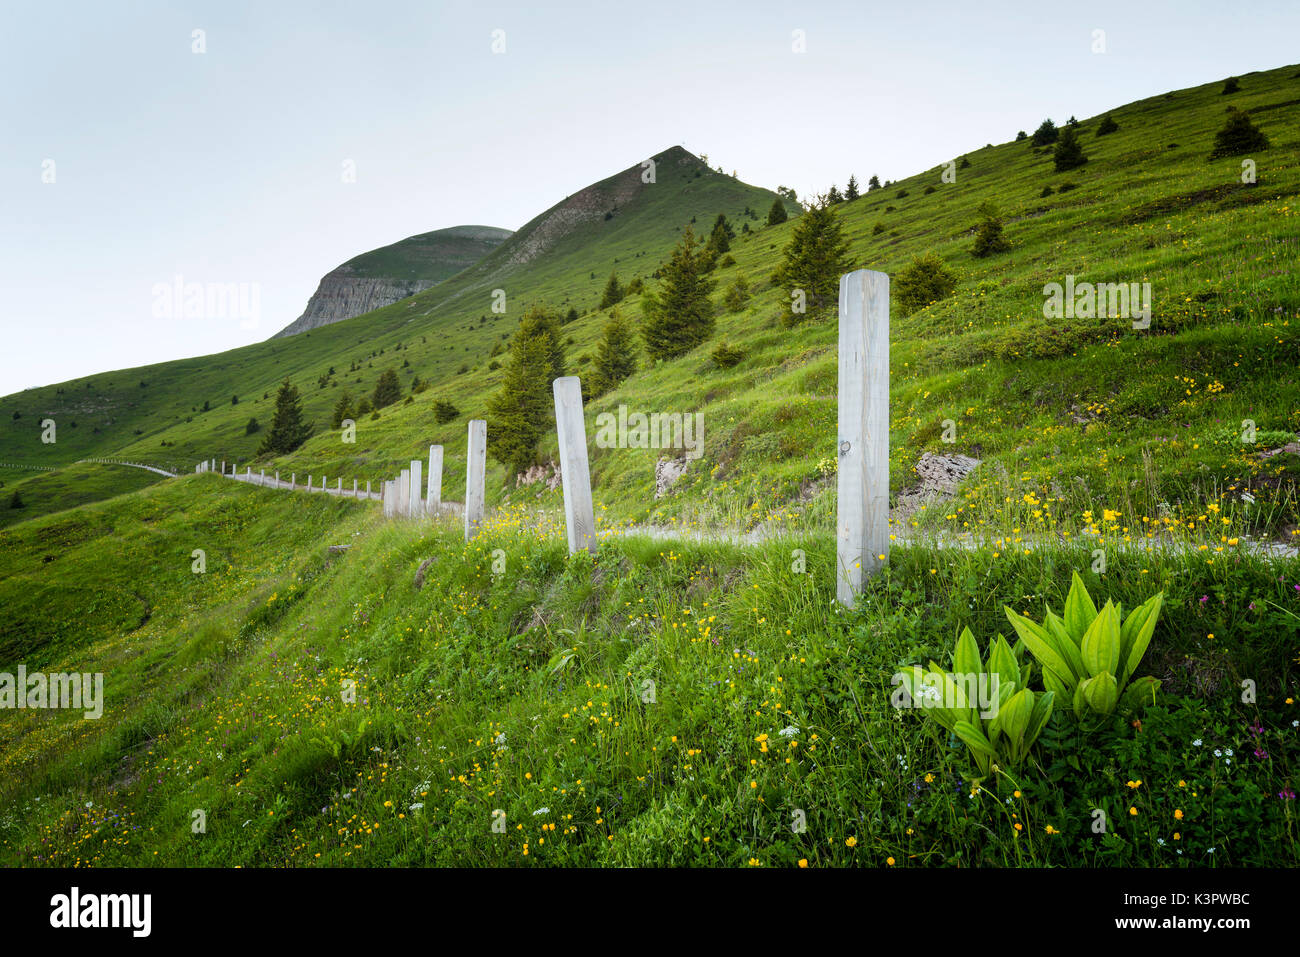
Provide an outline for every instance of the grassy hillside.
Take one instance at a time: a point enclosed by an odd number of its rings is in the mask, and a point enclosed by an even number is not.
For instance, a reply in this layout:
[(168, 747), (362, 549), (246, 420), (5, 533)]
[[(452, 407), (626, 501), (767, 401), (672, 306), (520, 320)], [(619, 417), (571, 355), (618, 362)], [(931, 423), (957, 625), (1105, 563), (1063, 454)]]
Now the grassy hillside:
[[(962, 533), (984, 529), (1013, 539), (1027, 529), (1059, 536), (1093, 532), (1109, 514), (1118, 537), (1175, 529), (1225, 544), (1245, 532), (1296, 537), (1296, 456), (1262, 459), (1257, 452), (1284, 446), (1300, 426), (1300, 280), (1296, 279), (1300, 74), (1287, 67), (1242, 77), (1240, 92), (1224, 96), (1221, 81), (1160, 95), (1110, 111), (1120, 130), (1098, 138), (1096, 117), (1079, 125), (1088, 164), (1066, 174), (1054, 174), (1050, 150), (1014, 141), (971, 151), (951, 184), (938, 166), (839, 207), (855, 264), (895, 274), (920, 253), (936, 251), (960, 279), (954, 296), (917, 312), (892, 315), (891, 486), (898, 492), (914, 482), (913, 466), (925, 451), (968, 454), (984, 460), (955, 506), (908, 516), (908, 523)], [(644, 186), (637, 166), (572, 197), (528, 224), (481, 263), (422, 295), (295, 340), (157, 368), (143, 387), (125, 372), (3, 400), (4, 446), (17, 461), (43, 460), (32, 419), (55, 405), (80, 419), (71, 446), (125, 445), (126, 454), (248, 459), (259, 437), (242, 434), (250, 414), (267, 422), (274, 379), (294, 371), (319, 434), (293, 456), (267, 466), (378, 481), (435, 441), (448, 447), (448, 497), (458, 497), (466, 419), (481, 415), (501, 376), (488, 357), (530, 301), (577, 307), (584, 316), (566, 328), (570, 369), (581, 375), (606, 315), (590, 310), (611, 268), (626, 280), (650, 274), (687, 220), (708, 226), (716, 210), (753, 229), (733, 243), (734, 265), (719, 270), (715, 302), (740, 273), (757, 289), (746, 308), (720, 315), (716, 339), (682, 359), (647, 368), (590, 407), (589, 416), (627, 404), (636, 411), (703, 411), (706, 454), (665, 499), (653, 500), (655, 451), (592, 449), (593, 480), (607, 520), (753, 526), (781, 522), (827, 527), (835, 413), (834, 319), (784, 328), (785, 295), (768, 283), (794, 224), (766, 227), (761, 217), (771, 198), (712, 171), (676, 148), (658, 156), (658, 183)], [(1150, 330), (1134, 331), (1127, 320), (1045, 320), (1043, 286), (1072, 276), (1091, 281), (1151, 282), (1154, 306)], [(427, 392), (360, 424), (356, 446), (327, 431), (327, 413), (342, 389), (365, 394), (388, 364), (433, 384)], [(1240, 159), (1206, 159), (1229, 104), (1248, 110), (1273, 141), (1258, 157), (1258, 183), (1242, 184)], [(1011, 250), (985, 259), (971, 256), (971, 231), (986, 200), (1002, 209)], [(559, 496), (510, 491), (514, 479), (495, 466), (489, 477), (489, 499), (557, 505)], [(746, 354), (739, 366), (718, 370), (708, 354), (723, 339)], [(463, 414), (445, 426), (433, 423), (428, 405), (448, 397)], [(115, 420), (113, 437), (84, 428), (95, 409)], [(1239, 441), (1245, 419), (1259, 430), (1256, 447)], [(139, 419), (150, 427), (131, 442), (121, 430)], [(490, 311), (495, 289), (506, 292), (507, 314)], [(212, 412), (189, 411), (208, 393), (215, 393)], [(237, 407), (215, 383), (237, 382)], [(956, 424), (956, 443), (943, 442), (943, 421)], [(316, 379), (332, 365), (337, 372), (321, 389)], [(639, 320), (635, 295), (621, 308)], [(162, 412), (150, 390), (169, 399)]]
[[(1242, 77), (1240, 93), (1224, 96), (1221, 82), (1164, 94), (1110, 111), (1120, 130), (1098, 138), (1098, 118), (1085, 118), (1078, 128), (1089, 162), (1071, 173), (1055, 174), (1050, 149), (1014, 141), (970, 151), (955, 183), (943, 183), (939, 166), (839, 206), (855, 264), (896, 274), (919, 254), (935, 251), (960, 278), (954, 296), (908, 315), (896, 308), (891, 318), (891, 487), (897, 492), (915, 482), (913, 467), (924, 452), (963, 453), (985, 460), (956, 503), (906, 517), (906, 523), (959, 534), (984, 531), (1007, 542), (1026, 534), (1128, 538), (1185, 533), (1217, 549), (1247, 532), (1296, 540), (1297, 456), (1259, 457), (1288, 443), (1300, 427), (1300, 218), (1300, 74), (1294, 66)], [(735, 265), (719, 270), (716, 298), (741, 273), (758, 291), (744, 309), (720, 315), (715, 339), (682, 359), (647, 368), (589, 407), (589, 418), (625, 403), (634, 411), (703, 411), (706, 452), (666, 499), (653, 499), (655, 450), (591, 448), (593, 483), (606, 520), (708, 525), (828, 527), (833, 503), (822, 493), (834, 472), (836, 330), (833, 317), (785, 329), (786, 299), (768, 280), (794, 227), (789, 223), (741, 235), (733, 245)], [(451, 498), (463, 473), (465, 421), (482, 413), (502, 374), (472, 350), (464, 354), (469, 370), (360, 428), (355, 448), (325, 433), (279, 466), (338, 473), (394, 471), (432, 441), (446, 445)], [(1044, 285), (1081, 280), (1151, 283), (1151, 328), (1135, 332), (1129, 319), (1044, 319)], [(1240, 158), (1208, 160), (1228, 103), (1248, 111), (1273, 141), (1257, 158), (1258, 182), (1242, 184)], [(1011, 250), (980, 260), (971, 253), (978, 207), (988, 200), (1002, 209)], [(598, 312), (566, 327), (571, 368), (580, 375), (606, 316)], [(513, 478), (496, 469), (488, 481), (493, 498), (558, 506), (558, 493), (512, 492)], [(745, 351), (741, 364), (722, 371), (708, 357), (719, 340)], [(446, 426), (433, 423), (427, 405), (443, 396), (464, 413)], [(546, 285), (528, 291), (555, 305), (571, 301), (571, 289)], [(1256, 446), (1240, 441), (1246, 419), (1258, 429)], [(956, 443), (943, 442), (943, 421), (956, 424)], [(639, 319), (638, 296), (622, 304), (625, 314)], [(598, 284), (610, 262), (593, 267), (587, 282)], [(622, 278), (642, 270), (619, 259)], [(504, 246), (481, 269), (508, 255)], [(466, 349), (458, 338), (443, 350)]]
[[(287, 338), (274, 339), (222, 354), (106, 373), (0, 398), (0, 461), (51, 466), (110, 453), (145, 462), (191, 463), (205, 457), (245, 461), (253, 455), (262, 435), (245, 433), (250, 417), (269, 425), (275, 387), (288, 375), (304, 392), (307, 411), (322, 428), (342, 389), (369, 394), (386, 366), (399, 367), (404, 387), (415, 377), (450, 385), (462, 365), (481, 362), (534, 300), (594, 309), (611, 267), (648, 274), (670, 249), (684, 221), (694, 216), (711, 223), (719, 211), (739, 222), (747, 208), (765, 213), (775, 195), (710, 170), (684, 150), (675, 148), (657, 156), (658, 172), (654, 185), (642, 184), (640, 164), (583, 190), (528, 223), (476, 267), (384, 309)], [(367, 435), (368, 452), (358, 450), (353, 467), (361, 479), (380, 480), (388, 461), (377, 457)], [(42, 445), (40, 423), (47, 416), (58, 422), (58, 443)], [(505, 313), (492, 313), (493, 289), (506, 290)], [(404, 453), (395, 447), (383, 453), (394, 461)], [(320, 385), (331, 366), (337, 373)]]
[[(1111, 865), (1300, 864), (1289, 801), (1278, 796), (1296, 784), (1296, 648), (1300, 638), (1300, 571), (1238, 558), (1206, 564), (1199, 556), (1117, 556), (1103, 579), (1088, 573), (1088, 551), (1057, 547), (1024, 556), (898, 548), (856, 613), (832, 614), (834, 550), (827, 537), (789, 537), (754, 548), (610, 538), (596, 559), (567, 557), (555, 535), (521, 528), (521, 514), (505, 514), (469, 546), (453, 527), (377, 521), (377, 508), (190, 477), (0, 533), (0, 604), (25, 625), (49, 618), (44, 636), (20, 633), (0, 647), (0, 667), (104, 672), (107, 706), (99, 721), (64, 712), (0, 711), (0, 861), (7, 865), (728, 865), (732, 866)], [(1082, 737), (1054, 723), (1039, 757), (995, 780), (971, 785), (966, 751), (921, 718), (890, 706), (891, 676), (901, 664), (946, 655), (957, 627), (971, 626), (982, 644), (1007, 627), (1002, 608), (1061, 607), (1070, 567), (1081, 568), (1093, 592), (1132, 605), (1161, 588), (1167, 605), (1143, 668), (1166, 679), (1159, 705), (1103, 733)], [(191, 573), (191, 549), (208, 548), (208, 573)], [(1241, 704), (1242, 678), (1258, 679), (1258, 703)], [(791, 572), (790, 550), (806, 549), (809, 575)], [(1100, 807), (1112, 823), (1103, 840), (1090, 830)], [(57, 539), (56, 560), (37, 564)]]

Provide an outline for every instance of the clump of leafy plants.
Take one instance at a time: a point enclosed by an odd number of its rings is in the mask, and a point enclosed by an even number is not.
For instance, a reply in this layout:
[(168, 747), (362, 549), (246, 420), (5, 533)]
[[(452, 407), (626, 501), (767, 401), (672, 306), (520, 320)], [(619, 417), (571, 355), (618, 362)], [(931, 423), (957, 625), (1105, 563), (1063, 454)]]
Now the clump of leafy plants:
[(1021, 662), (1002, 634), (992, 644), (986, 661), (981, 659), (973, 633), (966, 627), (959, 638), (952, 654), (952, 672), (946, 672), (932, 660), (926, 670), (916, 665), (896, 675), (907, 695), (907, 705), (923, 708), (968, 747), (982, 780), (998, 768), (1018, 766), (1026, 757), (1053, 710), (1054, 695), (1051, 691), (1036, 693), (1028, 687), (1031, 665)]
[(1132, 679), (1152, 638), (1163, 602), (1163, 592), (1157, 593), (1123, 618), (1121, 605), (1108, 600), (1099, 611), (1076, 571), (1061, 618), (1048, 609), (1041, 625), (1007, 607), (1004, 612), (1025, 646), (1040, 665), (1044, 687), (1072, 705), (1074, 715), (1083, 727), (1098, 728), (1116, 715), (1134, 712), (1153, 699), (1160, 682), (1151, 676)]

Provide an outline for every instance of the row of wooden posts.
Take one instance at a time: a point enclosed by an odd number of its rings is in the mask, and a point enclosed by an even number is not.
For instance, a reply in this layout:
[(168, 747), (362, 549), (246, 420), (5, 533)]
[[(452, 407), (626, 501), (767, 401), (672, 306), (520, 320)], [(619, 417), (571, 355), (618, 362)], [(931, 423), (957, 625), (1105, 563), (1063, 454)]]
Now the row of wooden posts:
[[(596, 538), (580, 379), (574, 375), (554, 379), (553, 392), (560, 451), (560, 466), (569, 553), (585, 550), (595, 554)], [(415, 459), (393, 479), (384, 482), (384, 515), (392, 517), (414, 517), (440, 514), (442, 507), (443, 446), (431, 445), (428, 452), (427, 484), (422, 485), (423, 461)], [(484, 521), (487, 435), (487, 422), (481, 418), (468, 422), (465, 499), (463, 509), (463, 529), (466, 542), (475, 537)]]
[[(889, 426), (889, 281), (886, 273), (861, 269), (840, 278), (839, 301), (837, 487), (837, 599), (852, 609), (867, 577), (881, 568), (888, 558)], [(596, 536), (580, 378), (568, 375), (552, 382), (569, 554), (584, 550), (596, 552)], [(367, 499), (382, 499), (385, 517), (438, 516), (442, 511), (443, 446), (429, 446), (427, 476), (421, 459), (415, 459), (394, 478), (383, 482), (381, 491), (373, 494), (368, 480), (362, 493), (355, 479), (348, 494), (340, 477), (336, 490), (329, 490), (324, 477), (318, 490), (313, 487), (313, 476), (308, 476), (306, 491), (325, 491)], [(484, 519), (487, 421), (474, 418), (468, 426), (465, 502), (463, 512), (465, 541), (475, 537)], [(264, 470), (255, 477), (249, 466), (243, 475), (221, 463), (221, 473), (238, 480), (295, 489), (296, 472), (285, 486), (277, 471), (269, 481)], [(196, 473), (216, 469), (216, 459), (198, 464)]]
[(353, 479), (350, 489), (344, 487), (342, 478), (337, 479), (337, 486), (331, 490), (328, 484), (328, 477), (322, 476), (320, 485), (314, 485), (314, 476), (309, 474), (305, 485), (299, 486), (296, 480), (296, 472), (291, 474), (290, 480), (281, 480), (279, 471), (275, 471), (268, 477), (265, 469), (253, 474), (249, 465), (243, 473), (239, 473), (236, 465), (231, 463), (228, 471), (226, 462), (214, 459), (201, 462), (196, 466), (196, 473), (204, 473), (219, 469), (221, 475), (231, 479), (261, 486), (311, 492), (322, 492), (342, 496), (350, 496), (355, 498), (376, 499), (380, 498), (379, 493), (371, 493), (371, 483), (367, 480), (364, 490), (360, 488), (358, 480)]

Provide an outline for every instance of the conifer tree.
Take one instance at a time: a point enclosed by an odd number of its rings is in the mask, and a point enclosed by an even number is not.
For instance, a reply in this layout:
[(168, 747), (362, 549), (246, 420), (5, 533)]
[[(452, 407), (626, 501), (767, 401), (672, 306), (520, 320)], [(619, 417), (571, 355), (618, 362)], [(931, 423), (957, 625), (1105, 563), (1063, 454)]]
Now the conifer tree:
[[(842, 234), (842, 226), (827, 197), (823, 197), (809, 208), (795, 225), (791, 240), (784, 251), (784, 259), (773, 276), (774, 282), (786, 290), (790, 307), (785, 316), (786, 325), (796, 325), (810, 314), (814, 315), (837, 301), (840, 276), (852, 269), (847, 253), (849, 244)], [(801, 302), (804, 312), (797, 311)]]
[(1053, 121), (1049, 118), (1044, 120), (1037, 130), (1035, 131), (1030, 140), (1034, 147), (1040, 147), (1048, 145), (1056, 141), (1058, 137), (1058, 130)]
[(730, 250), (730, 239), (734, 237), (734, 233), (728, 223), (724, 214), (720, 213), (715, 221), (707, 246), (711, 256), (715, 259)]
[(333, 409), (332, 418), (332, 429), (340, 429), (343, 420), (354, 417), (351, 405), (351, 398), (349, 393), (346, 389)]
[(259, 456), (267, 454), (282, 455), (290, 453), (302, 445), (315, 429), (304, 421), (299, 392), (286, 377), (277, 393), (275, 411), (270, 429), (266, 434), (257, 452)]
[(636, 370), (638, 349), (634, 336), (619, 310), (615, 309), (613, 314), (604, 327), (602, 338), (596, 348), (589, 397), (595, 397), (613, 389)]
[(859, 198), (859, 187), (855, 176), (851, 174), (845, 192), (845, 200), (850, 202)]
[(869, 180), (868, 187), (868, 192), (881, 188), (881, 184), (877, 175), (872, 175)]
[(402, 392), (396, 370), (390, 367), (381, 374), (372, 395), (372, 404), (376, 410), (384, 408), (400, 400)]
[(1120, 127), (1110, 114), (1106, 114), (1098, 127), (1095, 135), (1099, 137), (1118, 131)]
[(1068, 125), (1061, 131), (1054, 153), (1054, 165), (1056, 172), (1063, 172), (1080, 167), (1086, 163), (1087, 159), (1078, 138), (1075, 125)]
[(907, 315), (951, 295), (956, 286), (956, 278), (937, 254), (931, 252), (913, 258), (909, 264), (896, 272), (891, 283), (891, 296), (903, 314)]
[(985, 202), (978, 208), (982, 218), (976, 228), (976, 235), (972, 253), (975, 257), (980, 258), (1004, 251), (1011, 246), (1002, 234), (1003, 224), (998, 209), (991, 202)]
[(706, 275), (708, 267), (708, 251), (699, 245), (692, 229), (688, 224), (668, 263), (660, 269), (660, 289), (645, 294), (642, 301), (647, 320), (642, 330), (649, 355), (654, 359), (668, 359), (682, 355), (704, 342), (711, 336), (714, 326), (714, 307), (709, 298), (715, 284)]
[(562, 319), (560, 315), (543, 305), (532, 305), (525, 311), (511, 340), (512, 348), (516, 338), (535, 338), (546, 332), (549, 344), (546, 356), (546, 365), (544, 370), (549, 377), (547, 387), (550, 396), (550, 382), (565, 375), (565, 356), (563, 339), (561, 333)]
[(524, 316), (511, 340), (510, 350), (499, 391), (487, 402), (488, 431), (492, 437), (489, 449), (494, 458), (513, 472), (523, 472), (534, 462), (538, 445), (553, 416), (552, 382), (563, 374), (563, 349), (559, 340), (560, 318), (541, 307), (532, 307)]
[(1240, 155), (1251, 152), (1269, 149), (1269, 138), (1252, 121), (1248, 115), (1235, 108), (1230, 108), (1225, 126), (1216, 134), (1215, 146), (1209, 157), (1213, 158)]
[(449, 401), (440, 397), (433, 403), (433, 413), (435, 421), (439, 424), (445, 424), (457, 418), (460, 414), (460, 410)]
[(733, 312), (740, 311), (750, 299), (751, 295), (749, 284), (745, 275), (741, 272), (735, 279), (724, 295), (724, 304), (728, 311)]
[(599, 307), (601, 309), (609, 308), (622, 300), (624, 296), (624, 292), (619, 282), (615, 271), (612, 270), (603, 292)]
[(777, 196), (774, 200), (769, 212), (766, 223), (770, 226), (785, 222), (788, 216), (785, 206), (781, 198)]

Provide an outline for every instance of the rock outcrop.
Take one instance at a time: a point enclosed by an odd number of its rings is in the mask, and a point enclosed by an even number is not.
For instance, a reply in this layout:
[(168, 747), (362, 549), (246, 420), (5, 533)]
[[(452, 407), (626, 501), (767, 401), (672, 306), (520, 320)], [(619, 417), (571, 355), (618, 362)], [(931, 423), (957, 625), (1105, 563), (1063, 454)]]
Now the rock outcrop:
[(979, 459), (959, 454), (943, 456), (925, 452), (914, 468), (920, 480), (919, 488), (911, 489), (915, 493), (941, 495), (947, 497), (954, 495), (961, 481), (980, 463)]
[(655, 499), (659, 499), (665, 496), (686, 471), (689, 465), (689, 460), (683, 456), (672, 460), (662, 456), (655, 464), (655, 480), (656, 484)]
[(397, 280), (355, 277), (347, 274), (342, 267), (324, 276), (301, 317), (275, 335), (286, 337), (346, 319), (386, 306), (420, 292), (436, 284), (433, 280)]

